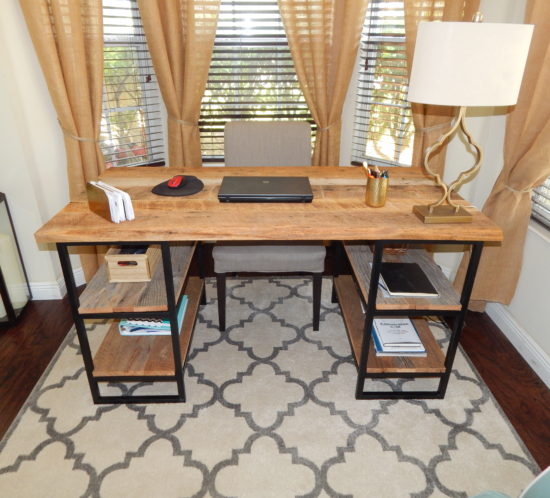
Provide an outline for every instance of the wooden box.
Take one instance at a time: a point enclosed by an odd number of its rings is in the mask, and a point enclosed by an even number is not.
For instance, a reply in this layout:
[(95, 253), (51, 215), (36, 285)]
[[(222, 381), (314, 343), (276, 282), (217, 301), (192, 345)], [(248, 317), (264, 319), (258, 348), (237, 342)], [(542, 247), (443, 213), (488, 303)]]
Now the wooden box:
[(120, 254), (122, 247), (111, 247), (105, 255), (105, 259), (109, 281), (112, 282), (145, 282), (150, 281), (157, 265), (161, 260), (161, 250), (159, 245), (149, 245), (145, 253), (139, 254)]

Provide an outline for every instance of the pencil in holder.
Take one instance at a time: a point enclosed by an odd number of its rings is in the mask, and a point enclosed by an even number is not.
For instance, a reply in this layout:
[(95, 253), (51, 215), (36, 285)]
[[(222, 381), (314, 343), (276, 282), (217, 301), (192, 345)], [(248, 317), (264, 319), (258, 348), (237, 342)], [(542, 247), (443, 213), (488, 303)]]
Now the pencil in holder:
[(388, 183), (389, 178), (385, 177), (379, 177), (375, 178), (369, 177), (367, 178), (366, 193), (366, 204), (372, 207), (380, 207), (385, 206)]

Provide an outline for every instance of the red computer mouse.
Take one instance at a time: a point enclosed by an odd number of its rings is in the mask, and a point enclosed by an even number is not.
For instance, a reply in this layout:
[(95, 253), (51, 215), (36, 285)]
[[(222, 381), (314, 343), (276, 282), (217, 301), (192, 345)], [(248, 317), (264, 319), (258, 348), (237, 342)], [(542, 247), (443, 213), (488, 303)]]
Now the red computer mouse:
[(187, 182), (186, 178), (182, 175), (177, 175), (168, 180), (167, 185), (168, 187), (172, 189), (176, 189), (181, 187), (185, 185)]

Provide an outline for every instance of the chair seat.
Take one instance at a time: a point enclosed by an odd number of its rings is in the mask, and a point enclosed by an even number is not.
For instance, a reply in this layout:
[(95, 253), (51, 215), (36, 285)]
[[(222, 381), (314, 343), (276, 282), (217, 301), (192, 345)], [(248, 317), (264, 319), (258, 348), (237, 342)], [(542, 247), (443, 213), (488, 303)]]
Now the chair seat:
[(214, 270), (217, 273), (244, 272), (276, 273), (287, 272), (303, 272), (320, 273), (324, 271), (324, 263), (326, 252), (325, 247), (319, 244), (315, 245), (259, 245), (249, 246), (236, 244), (216, 245), (213, 250)]

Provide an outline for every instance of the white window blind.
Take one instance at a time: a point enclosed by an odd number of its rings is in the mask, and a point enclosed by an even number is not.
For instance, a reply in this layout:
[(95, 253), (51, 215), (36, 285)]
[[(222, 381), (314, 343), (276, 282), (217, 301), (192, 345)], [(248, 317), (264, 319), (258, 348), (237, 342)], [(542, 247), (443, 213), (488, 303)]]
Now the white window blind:
[(202, 104), (200, 120), (201, 144), (204, 162), (223, 160), (223, 132), (226, 121), (234, 120), (308, 120), (313, 123), (298, 82), (284, 29), (279, 12), (277, 0), (222, 0), (209, 78)]
[(352, 150), (352, 161), (365, 161), (383, 166), (401, 165), (411, 166), (414, 131), (410, 106), (406, 99), (408, 84), (407, 64), (405, 49), (405, 25), (403, 0), (394, 1), (384, 0), (370, 0), (363, 30), (360, 47), (360, 58)]
[(160, 99), (160, 94), (143, 30), (136, 0), (103, 0), (104, 30), (104, 83), (103, 112), (101, 124), (101, 146), (107, 166), (131, 166), (163, 163), (164, 159), (164, 145)]
[(550, 177), (544, 183), (544, 184), (534, 189), (532, 200), (533, 201), (532, 208), (532, 217), (548, 228), (550, 230)]

